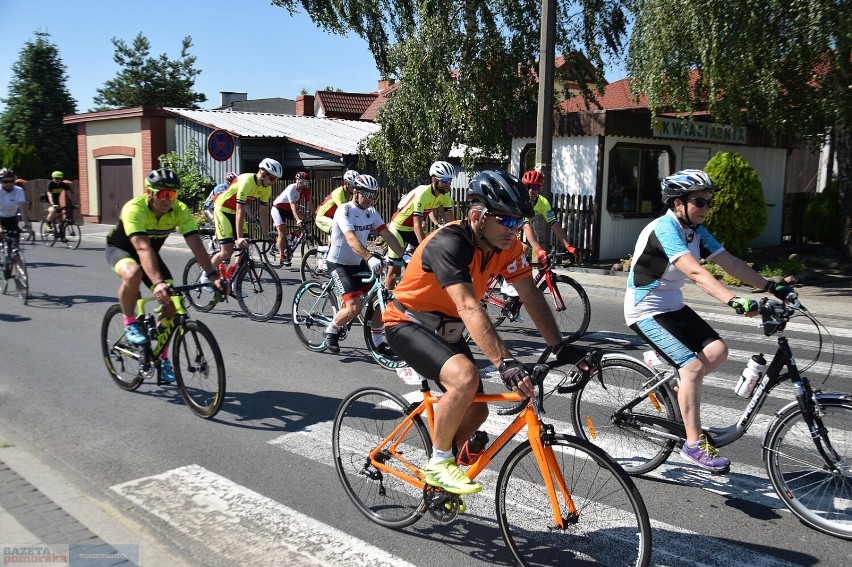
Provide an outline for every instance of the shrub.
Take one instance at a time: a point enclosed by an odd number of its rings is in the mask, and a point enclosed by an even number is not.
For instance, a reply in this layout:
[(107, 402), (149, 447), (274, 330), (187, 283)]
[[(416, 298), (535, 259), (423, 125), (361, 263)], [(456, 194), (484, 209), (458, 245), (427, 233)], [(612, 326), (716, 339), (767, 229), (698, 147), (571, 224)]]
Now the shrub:
[(183, 154), (179, 155), (175, 150), (158, 157), (161, 167), (173, 170), (181, 180), (180, 199), (194, 209), (205, 200), (215, 183), (213, 179), (207, 175), (203, 174), (201, 164), (203, 163), (198, 145), (194, 140), (190, 140), (184, 148)]
[(762, 232), (767, 222), (767, 212), (761, 184), (755, 169), (738, 154), (729, 152), (719, 152), (705, 165), (705, 171), (720, 188), (713, 197), (714, 203), (704, 223), (712, 234), (734, 255), (741, 257), (746, 255), (750, 241)]
[(839, 183), (835, 181), (830, 184), (807, 205), (804, 216), (803, 233), (807, 240), (834, 246), (839, 246), (842, 242), (842, 222), (841, 211), (839, 205)]
[(44, 166), (33, 145), (26, 145), (12, 144), (5, 147), (0, 160), (2, 166), (13, 170), (18, 177), (25, 179), (37, 179), (44, 178)]

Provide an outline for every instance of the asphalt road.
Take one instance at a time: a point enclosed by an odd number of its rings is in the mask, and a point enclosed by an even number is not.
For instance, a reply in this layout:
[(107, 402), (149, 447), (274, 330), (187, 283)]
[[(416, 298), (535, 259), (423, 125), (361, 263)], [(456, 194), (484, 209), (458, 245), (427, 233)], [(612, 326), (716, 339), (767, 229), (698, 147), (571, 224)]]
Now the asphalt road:
[[(445, 526), (427, 517), (406, 530), (392, 531), (370, 523), (350, 504), (338, 481), (330, 456), (330, 422), (342, 397), (357, 387), (374, 383), (405, 395), (412, 389), (372, 362), (357, 329), (343, 344), (340, 355), (311, 353), (297, 341), (287, 313), (299, 275), (295, 268), (280, 271), (285, 287), (282, 311), (271, 323), (250, 322), (233, 302), (198, 316), (214, 331), (226, 359), (228, 391), (222, 411), (210, 422), (195, 417), (183, 404), (175, 388), (145, 383), (136, 393), (122, 391), (111, 382), (101, 359), (99, 337), (102, 315), (115, 300), (118, 280), (106, 266), (102, 238), (87, 235), (79, 251), (38, 246), (28, 251), (32, 298), (26, 307), (10, 296), (0, 296), (0, 331), (3, 363), (0, 367), (0, 426), (53, 467), (55, 473), (144, 532), (148, 539), (191, 565), (273, 565), (283, 563), (345, 565), (512, 565), (493, 517), (493, 476), (467, 514)], [(674, 458), (638, 483), (654, 523), (654, 565), (847, 565), (852, 563), (852, 545), (805, 527), (782, 506), (769, 484), (759, 455), (764, 426), (773, 412), (793, 398), (787, 389), (779, 387), (748, 435), (723, 452), (734, 461), (730, 475), (715, 478)], [(705, 421), (722, 426), (745, 407), (731, 390), (750, 353), (773, 351), (772, 342), (722, 308), (701, 307), (729, 340), (732, 356), (705, 391)], [(639, 343), (622, 325), (620, 296), (610, 290), (592, 290), (592, 334), (583, 342), (638, 352)], [(837, 345), (833, 374), (825, 389), (852, 390), (852, 332), (831, 326)], [(504, 330), (511, 349), (529, 358), (543, 346), (535, 336)], [(162, 255), (178, 275), (189, 255), (175, 235)], [(547, 413), (559, 431), (571, 432), (567, 401), (555, 400)], [(486, 390), (499, 392), (503, 386), (489, 380)], [(805, 333), (788, 333), (796, 353), (796, 339)]]

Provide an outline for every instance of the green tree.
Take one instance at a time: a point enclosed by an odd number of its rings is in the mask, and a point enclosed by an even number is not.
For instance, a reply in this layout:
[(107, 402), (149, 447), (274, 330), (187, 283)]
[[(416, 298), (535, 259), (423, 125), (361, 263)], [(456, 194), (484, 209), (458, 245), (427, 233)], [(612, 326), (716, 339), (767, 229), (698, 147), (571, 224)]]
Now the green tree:
[(750, 241), (759, 235), (765, 227), (767, 220), (767, 214), (762, 185), (755, 169), (738, 154), (729, 152), (718, 152), (708, 162), (705, 167), (706, 172), (720, 188), (713, 197), (714, 205), (710, 210), (705, 221), (707, 228), (732, 254), (741, 257), (747, 254)]
[(49, 178), (50, 174), (45, 172), (45, 167), (37, 152), (36, 148), (31, 144), (24, 145), (12, 144), (4, 147), (0, 156), (0, 161), (3, 166), (13, 170), (18, 178), (29, 179)]
[(215, 180), (204, 172), (204, 159), (201, 149), (195, 140), (190, 140), (185, 146), (181, 155), (174, 151), (159, 156), (158, 160), (161, 167), (173, 170), (178, 176), (181, 182), (180, 193), (180, 199), (195, 209), (199, 202), (203, 202), (209, 192), (215, 184)]
[(852, 72), (852, 3), (826, 0), (635, 0), (634, 6), (636, 18), (630, 43), (627, 65), (635, 91), (646, 95), (653, 111), (670, 110), (687, 112), (707, 108), (716, 119), (736, 124), (749, 123), (759, 124), (779, 134), (792, 134), (822, 140), (829, 136), (835, 140), (839, 172), (838, 180), (845, 252), (852, 256), (852, 99), (849, 89)]
[(163, 107), (198, 108), (198, 103), (204, 102), (208, 99), (204, 94), (193, 91), (196, 76), (202, 72), (194, 68), (196, 57), (189, 54), (189, 50), (192, 46), (192, 39), (188, 36), (183, 39), (181, 52), (178, 59), (171, 61), (165, 53), (156, 58), (150, 56), (150, 41), (140, 32), (133, 41), (132, 45), (128, 45), (124, 40), (113, 38), (112, 42), (116, 49), (113, 59), (121, 68), (116, 77), (106, 82), (102, 88), (97, 89), (97, 96), (93, 99), (99, 110), (133, 107), (143, 105)]
[(12, 68), (12, 77), (8, 87), (9, 96), (2, 101), (7, 105), (0, 118), (0, 141), (5, 145), (17, 145), (22, 149), (28, 146), (33, 146), (38, 154), (40, 170), (29, 172), (32, 178), (49, 178), (51, 170), (61, 169), (68, 178), (75, 178), (78, 170), (76, 148), (76, 127), (62, 124), (63, 116), (76, 113), (76, 102), (70, 95), (66, 86), (67, 76), (57, 48), (49, 40), (49, 34), (36, 31), (34, 40), (26, 42)]
[[(336, 34), (354, 33), (368, 42), (381, 77), (401, 83), (379, 116), (382, 129), (367, 145), (382, 170), (413, 180), (421, 179), (434, 159), (445, 159), (454, 144), (465, 149), (465, 167), (508, 157), (512, 124), (535, 115), (537, 88), (536, 76), (540, 37), (540, 3), (532, 0), (427, 0), (420, 2), (409, 0), (271, 0), (293, 13), (302, 7), (321, 28)], [(623, 0), (576, 0), (558, 4), (557, 51), (566, 54), (582, 50), (597, 71), (586, 86), (587, 68), (570, 56), (565, 79), (577, 79), (589, 94), (592, 87), (603, 85), (605, 58), (617, 56), (625, 32), (627, 12)]]

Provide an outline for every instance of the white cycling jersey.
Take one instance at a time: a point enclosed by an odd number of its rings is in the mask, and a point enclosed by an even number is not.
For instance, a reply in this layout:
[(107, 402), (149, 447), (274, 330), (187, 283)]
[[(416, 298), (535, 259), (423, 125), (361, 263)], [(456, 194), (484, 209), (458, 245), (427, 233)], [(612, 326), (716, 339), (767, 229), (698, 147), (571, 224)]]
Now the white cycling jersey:
[(362, 209), (350, 201), (338, 207), (333, 218), (333, 223), (331, 231), (330, 244), (327, 260), (334, 263), (346, 265), (358, 265), (364, 260), (353, 251), (346, 240), (345, 232), (354, 231), (356, 236), (364, 247), (372, 229), (379, 233), (385, 228), (385, 223), (376, 209), (372, 206), (366, 209)]

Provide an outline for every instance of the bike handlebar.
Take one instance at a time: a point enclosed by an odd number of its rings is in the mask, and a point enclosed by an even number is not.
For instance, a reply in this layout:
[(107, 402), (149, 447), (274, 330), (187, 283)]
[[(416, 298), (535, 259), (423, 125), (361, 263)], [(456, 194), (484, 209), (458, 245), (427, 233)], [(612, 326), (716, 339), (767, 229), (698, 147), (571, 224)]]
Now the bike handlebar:
[(761, 325), (766, 336), (770, 336), (776, 332), (784, 329), (786, 324), (795, 313), (797, 309), (805, 309), (797, 299), (789, 303), (783, 302), (765, 297), (759, 300), (758, 311), (762, 319)]

